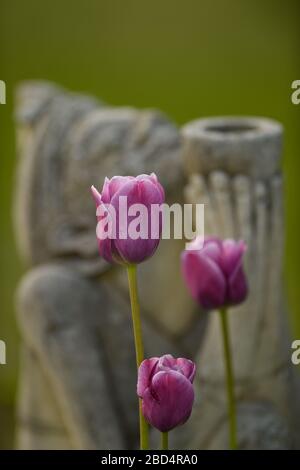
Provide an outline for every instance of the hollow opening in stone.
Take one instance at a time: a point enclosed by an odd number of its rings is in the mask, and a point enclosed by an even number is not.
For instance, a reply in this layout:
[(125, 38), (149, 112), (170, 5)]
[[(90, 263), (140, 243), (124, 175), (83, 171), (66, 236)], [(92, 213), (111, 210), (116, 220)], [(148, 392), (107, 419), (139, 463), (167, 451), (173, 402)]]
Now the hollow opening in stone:
[(224, 134), (225, 133), (235, 133), (237, 134), (252, 131), (257, 130), (257, 127), (253, 125), (249, 124), (237, 123), (222, 123), (218, 124), (213, 124), (206, 126), (206, 130), (210, 132), (220, 133)]

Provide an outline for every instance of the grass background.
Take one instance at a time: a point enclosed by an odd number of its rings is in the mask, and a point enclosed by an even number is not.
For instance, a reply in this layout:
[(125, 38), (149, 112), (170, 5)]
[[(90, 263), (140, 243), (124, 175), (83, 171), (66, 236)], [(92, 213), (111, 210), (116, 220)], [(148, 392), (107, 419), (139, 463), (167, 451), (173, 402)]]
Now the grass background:
[(300, 338), (300, 291), (299, 287), (300, 235), (299, 209), (300, 187), (298, 180), (300, 143), (299, 120), (300, 106), (291, 105), (291, 81), (300, 78), (299, 29), (300, 3), (296, 0), (177, 0), (0, 0), (0, 78), (7, 83), (7, 104), (0, 107), (0, 337), (6, 341), (8, 365), (0, 367), (0, 447), (11, 447), (13, 427), (19, 340), (14, 319), (13, 294), (22, 270), (15, 249), (11, 220), (11, 202), (14, 185), (15, 156), (13, 112), (13, 90), (19, 81), (29, 79), (44, 79), (57, 82), (68, 88), (93, 94), (112, 104), (160, 108), (179, 124), (198, 117), (213, 115), (234, 114), (262, 115), (277, 119), (285, 125), (285, 151), (283, 163), (286, 187), (286, 216), (287, 230), (285, 280), (293, 327), (293, 336)]

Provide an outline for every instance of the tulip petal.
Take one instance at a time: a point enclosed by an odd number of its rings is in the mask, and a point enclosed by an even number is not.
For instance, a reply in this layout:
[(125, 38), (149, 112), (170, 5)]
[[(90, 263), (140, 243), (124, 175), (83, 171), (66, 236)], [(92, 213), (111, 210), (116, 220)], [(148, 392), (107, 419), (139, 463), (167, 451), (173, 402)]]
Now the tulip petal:
[(98, 244), (99, 249), (99, 253), (107, 262), (112, 263), (119, 263), (123, 261), (118, 252), (116, 248), (114, 238), (115, 226), (115, 218), (112, 213), (112, 209), (110, 205), (107, 205), (102, 202), (102, 198), (98, 192), (92, 189), (94, 198), (97, 202), (97, 212), (96, 210), (97, 222), (96, 233)]
[(215, 262), (218, 264), (220, 263), (222, 252), (222, 244), (220, 240), (216, 238), (210, 237), (206, 239), (205, 239), (203, 248), (201, 254), (206, 256), (210, 258)]
[(97, 208), (102, 202), (101, 195), (95, 187), (96, 186), (91, 186), (91, 192), (96, 205)]
[(226, 290), (226, 281), (222, 272), (218, 265), (213, 260), (206, 256), (202, 255), (202, 250), (197, 252), (193, 251), (185, 251), (182, 255), (182, 269), (184, 278), (193, 298), (205, 309), (214, 309), (224, 305)]
[(204, 238), (201, 236), (197, 236), (194, 240), (188, 243), (188, 251), (200, 251), (201, 249), (202, 254), (211, 258), (217, 263), (220, 261), (222, 252), (222, 243), (218, 238), (214, 237), (208, 237)]
[[(104, 228), (103, 217), (106, 212), (107, 215), (107, 210), (105, 205), (103, 203), (101, 194), (98, 191), (93, 185), (91, 188), (91, 192), (97, 208), (97, 212), (96, 213), (98, 222), (96, 231), (99, 250), (100, 256), (102, 256), (107, 262), (111, 263), (113, 262), (112, 253), (111, 240), (104, 236)], [(102, 217), (98, 215), (99, 213), (99, 208), (102, 208)]]
[(111, 201), (114, 195), (130, 181), (133, 181), (135, 177), (131, 176), (113, 176), (109, 182), (109, 200)]
[(192, 384), (196, 373), (196, 366), (194, 362), (190, 360), (183, 358), (178, 358), (177, 361), (177, 365), (180, 372), (181, 372)]
[(158, 180), (158, 179), (155, 173), (151, 173), (150, 178), (154, 183), (159, 190), (161, 194), (162, 202), (165, 200), (165, 192), (163, 187)]
[(227, 303), (231, 305), (236, 305), (242, 302), (246, 299), (248, 293), (248, 289), (246, 277), (240, 261), (240, 263), (235, 270), (228, 279), (227, 298)]
[(241, 263), (242, 258), (244, 253), (246, 249), (246, 244), (242, 241), (237, 242), (231, 239), (223, 240), (222, 248), (222, 252), (221, 265), (223, 271), (224, 271), (225, 275), (230, 276), (237, 268)]
[(193, 361), (184, 358), (180, 358), (176, 359), (170, 353), (161, 357), (156, 367), (156, 371), (166, 371), (173, 370), (182, 373), (185, 377), (191, 381), (192, 384), (196, 371), (196, 367)]
[(115, 246), (114, 240), (110, 239), (109, 237), (105, 236), (105, 230), (104, 232), (105, 224), (100, 220), (97, 225), (97, 238), (100, 256), (102, 256), (107, 262), (112, 263), (117, 263), (121, 261), (121, 259)]
[(109, 188), (110, 184), (110, 182), (109, 178), (105, 177), (105, 178), (103, 186), (101, 193), (102, 202), (106, 204), (110, 203), (110, 198), (111, 200)]
[(156, 373), (152, 380), (151, 386), (145, 390), (142, 405), (143, 413), (147, 421), (162, 432), (167, 432), (179, 425), (183, 424), (189, 417), (191, 413), (194, 400), (194, 391), (191, 382), (180, 373), (175, 371), (164, 371)]
[(177, 362), (177, 361), (171, 354), (167, 354), (160, 357), (159, 362), (157, 367), (160, 371), (164, 370), (168, 370), (172, 369), (176, 370)]
[(146, 359), (140, 364), (138, 373), (137, 390), (137, 395), (142, 399), (145, 391), (150, 385), (153, 375), (155, 372), (159, 359), (158, 357), (152, 357), (154, 358)]

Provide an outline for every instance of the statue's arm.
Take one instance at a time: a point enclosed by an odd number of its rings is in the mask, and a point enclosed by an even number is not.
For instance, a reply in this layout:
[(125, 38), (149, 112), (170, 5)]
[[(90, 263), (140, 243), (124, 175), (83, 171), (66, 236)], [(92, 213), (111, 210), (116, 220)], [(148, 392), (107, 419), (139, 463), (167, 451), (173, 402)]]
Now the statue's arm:
[(88, 282), (77, 274), (63, 267), (49, 265), (35, 269), (26, 275), (19, 289), (17, 305), (19, 324), (27, 344), (36, 353), (54, 391), (66, 429), (75, 448), (88, 449), (120, 449), (124, 447), (124, 443), (114, 401), (114, 394), (110, 387), (110, 382), (104, 350), (92, 324), (95, 313), (101, 314), (101, 290), (95, 292)]

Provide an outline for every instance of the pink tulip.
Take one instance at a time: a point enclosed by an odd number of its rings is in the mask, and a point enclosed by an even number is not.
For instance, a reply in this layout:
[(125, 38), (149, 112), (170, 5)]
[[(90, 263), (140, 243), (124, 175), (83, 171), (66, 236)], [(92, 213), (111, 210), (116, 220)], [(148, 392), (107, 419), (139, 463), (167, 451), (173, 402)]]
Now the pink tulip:
[[(92, 186), (91, 191), (97, 207), (97, 217), (98, 221), (97, 234), (100, 254), (104, 259), (110, 263), (134, 264), (142, 262), (153, 255), (158, 246), (161, 233), (161, 216), (156, 220), (152, 220), (151, 215), (151, 205), (161, 205), (164, 201), (164, 191), (155, 174), (150, 175), (140, 175), (136, 177), (128, 176), (115, 176), (111, 179), (105, 178), (104, 184), (101, 194)], [(140, 232), (144, 234), (137, 238), (133, 238), (130, 234), (130, 224), (137, 217), (136, 214), (130, 216), (130, 208), (137, 204), (143, 205), (145, 211), (141, 217)], [(110, 222), (111, 233), (109, 237), (104, 236), (108, 221)], [(126, 200), (127, 213), (125, 213), (121, 205), (121, 200)], [(152, 233), (158, 234), (153, 238)]]
[(242, 241), (237, 242), (231, 239), (221, 240), (217, 238), (210, 237), (205, 239), (203, 244), (203, 239), (197, 237), (190, 245), (190, 249), (183, 252), (181, 259), (183, 276), (190, 291), (193, 298), (205, 309), (209, 310), (238, 304), (244, 301), (248, 293), (247, 283), (242, 264), (243, 255), (246, 249), (246, 244)]
[(144, 360), (139, 367), (138, 375), (137, 394), (142, 400), (142, 407), (143, 413), (147, 421), (153, 426), (163, 432), (167, 432), (176, 427), (186, 422), (191, 413), (194, 400), (194, 390), (192, 384), (195, 376), (196, 368), (195, 364), (190, 360), (182, 358), (175, 359), (170, 355), (165, 355), (160, 358), (156, 357)]

